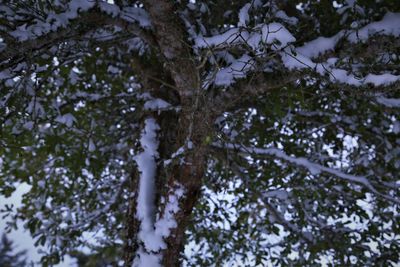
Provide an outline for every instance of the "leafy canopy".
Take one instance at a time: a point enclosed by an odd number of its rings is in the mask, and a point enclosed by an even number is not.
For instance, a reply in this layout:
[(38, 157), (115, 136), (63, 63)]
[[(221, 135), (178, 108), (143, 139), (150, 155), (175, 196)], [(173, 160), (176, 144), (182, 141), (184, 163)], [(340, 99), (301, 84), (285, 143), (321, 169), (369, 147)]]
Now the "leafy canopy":
[[(399, 203), (400, 136), (399, 47), (400, 3), (394, 0), (380, 1), (296, 1), (244, 1), (175, 1), (176, 19), (185, 31), (186, 40), (179, 40), (188, 48), (197, 67), (201, 84), (202, 111), (216, 118), (203, 142), (209, 147), (201, 197), (194, 210), (187, 234), (184, 263), (189, 266), (231, 265), (262, 266), (312, 265), (327, 262), (332, 265), (399, 265), (400, 238)], [(143, 119), (147, 116), (176, 116), (183, 106), (171, 73), (165, 70), (169, 63), (155, 46), (159, 41), (153, 35), (155, 21), (150, 19), (145, 1), (99, 1), (79, 0), (33, 1), (5, 1), (0, 4), (0, 135), (0, 193), (9, 197), (19, 183), (28, 183), (31, 189), (17, 210), (6, 209), (6, 214), (17, 214), (40, 245), (47, 246), (43, 264), (57, 263), (65, 255), (80, 247), (88, 247), (93, 251), (101, 251), (119, 261), (126, 237), (126, 216), (131, 195), (131, 178), (137, 167), (133, 159), (141, 150), (139, 141)], [(172, 154), (159, 160), (159, 164), (175, 158)], [(202, 132), (202, 124), (192, 130)]]

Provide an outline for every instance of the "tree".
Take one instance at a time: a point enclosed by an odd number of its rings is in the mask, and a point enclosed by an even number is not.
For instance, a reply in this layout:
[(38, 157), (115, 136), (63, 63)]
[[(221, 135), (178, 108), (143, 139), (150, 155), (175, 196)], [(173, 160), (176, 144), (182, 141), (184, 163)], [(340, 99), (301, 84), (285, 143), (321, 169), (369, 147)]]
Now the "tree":
[[(33, 186), (17, 212), (38, 242), (49, 247), (42, 264), (51, 265), (81, 246), (102, 250), (112, 250), (118, 262), (127, 266), (221, 265), (312, 265), (325, 262), (335, 265), (394, 265), (399, 263), (400, 224), (399, 215), (400, 124), (398, 120), (400, 103), (399, 74), (400, 4), (396, 1), (332, 1), (268, 0), (207, 1), (127, 0), (103, 1), (96, 0), (20, 1), (8, 0), (0, 3), (1, 155), (1, 193), (10, 196), (16, 183), (24, 182)], [(89, 233), (97, 238), (95, 244), (83, 237)]]
[(26, 251), (21, 251), (14, 253), (13, 252), (14, 249), (13, 242), (9, 240), (5, 234), (3, 234), (1, 238), (0, 249), (0, 266), (11, 267), (26, 267), (27, 265), (26, 255)]

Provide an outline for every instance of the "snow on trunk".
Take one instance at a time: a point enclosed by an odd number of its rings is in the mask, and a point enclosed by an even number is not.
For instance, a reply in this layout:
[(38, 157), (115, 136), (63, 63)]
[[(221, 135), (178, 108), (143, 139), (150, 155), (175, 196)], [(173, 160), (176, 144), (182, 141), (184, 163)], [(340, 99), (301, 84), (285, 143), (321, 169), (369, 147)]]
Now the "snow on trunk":
[(145, 127), (142, 133), (140, 141), (143, 151), (134, 158), (137, 164), (140, 174), (139, 189), (137, 201), (137, 217), (140, 221), (140, 227), (138, 235), (139, 247), (138, 251), (133, 263), (133, 267), (150, 266), (161, 266), (162, 254), (159, 252), (167, 247), (163, 239), (169, 236), (171, 229), (177, 226), (174, 215), (179, 211), (179, 200), (184, 194), (184, 189), (181, 185), (177, 185), (170, 193), (166, 201), (163, 216), (155, 221), (157, 210), (155, 206), (155, 193), (156, 195), (155, 183), (157, 168), (156, 160), (158, 156), (157, 148), (158, 149), (157, 131), (159, 127), (154, 118), (148, 118), (145, 122)]

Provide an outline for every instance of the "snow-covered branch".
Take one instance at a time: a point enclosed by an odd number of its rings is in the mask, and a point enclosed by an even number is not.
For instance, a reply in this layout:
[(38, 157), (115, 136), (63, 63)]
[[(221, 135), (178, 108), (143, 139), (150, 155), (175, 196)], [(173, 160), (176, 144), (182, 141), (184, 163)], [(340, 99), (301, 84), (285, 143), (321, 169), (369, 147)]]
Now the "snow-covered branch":
[(376, 99), (378, 103), (387, 107), (394, 108), (400, 108), (400, 99), (391, 98), (387, 98), (382, 96), (380, 96), (376, 98)]
[[(400, 13), (394, 13), (388, 12), (380, 21), (372, 22), (359, 29), (342, 30), (332, 37), (319, 37), (313, 40), (306, 42), (300, 46), (296, 46), (297, 40), (284, 24), (274, 22), (267, 24), (258, 24), (253, 27), (244, 27), (245, 18), (249, 18), (249, 7), (241, 9), (239, 26), (235, 28), (230, 28), (222, 33), (206, 37), (201, 34), (195, 37), (195, 48), (213, 51), (228, 51), (238, 46), (242, 47), (244, 51), (249, 50), (253, 53), (257, 53), (257, 59), (262, 62), (264, 58), (270, 59), (274, 53), (280, 56), (284, 68), (288, 70), (311, 70), (323, 76), (328, 76), (332, 82), (355, 86), (363, 86), (369, 84), (376, 86), (388, 85), (400, 80), (400, 76), (389, 72), (376, 74), (374, 73), (369, 73), (360, 78), (354, 74), (354, 70), (349, 71), (338, 66), (338, 57), (334, 56), (325, 60), (324, 62), (316, 62), (315, 58), (335, 49), (340, 41), (346, 41), (352, 45), (364, 42), (375, 36), (385, 36), (400, 37), (400, 31), (398, 27), (400, 21)], [(254, 62), (255, 58), (248, 59), (248, 52), (244, 52), (242, 56), (235, 59), (230, 53), (223, 53), (223, 60), (227, 62), (227, 66), (220, 68), (214, 76), (213, 83), (218, 86), (228, 87), (234, 84), (236, 79), (245, 78), (251, 70), (257, 69), (250, 62)], [(266, 72), (271, 71), (271, 67), (265, 67)], [(267, 46), (271, 51), (267, 53), (264, 51)]]
[(239, 144), (227, 143), (219, 143), (213, 143), (213, 146), (220, 148), (228, 149), (232, 149), (246, 154), (253, 155), (264, 156), (262, 155), (272, 156), (278, 159), (280, 159), (298, 166), (306, 168), (312, 175), (317, 175), (321, 173), (321, 172), (326, 173), (350, 182), (359, 184), (368, 189), (372, 192), (384, 198), (399, 204), (400, 200), (383, 194), (377, 191), (367, 178), (363, 176), (358, 176), (345, 173), (337, 169), (327, 167), (311, 161), (303, 157), (296, 157), (287, 155), (285, 152), (277, 148), (271, 147), (267, 148), (263, 148), (247, 147), (243, 145)]
[(160, 129), (154, 118), (148, 118), (145, 122), (145, 126), (140, 139), (141, 146), (144, 150), (135, 157), (140, 174), (137, 202), (137, 217), (140, 221), (140, 229), (138, 234), (139, 242), (141, 242), (140, 247), (136, 256), (133, 266), (159, 266), (162, 258), (161, 250), (167, 248), (164, 238), (168, 238), (172, 229), (178, 226), (174, 216), (179, 210), (179, 199), (183, 197), (184, 193), (184, 189), (180, 184), (173, 187), (165, 200), (163, 211), (161, 216), (157, 220), (157, 209), (155, 206), (155, 200), (156, 192), (155, 183), (157, 172), (157, 165), (156, 160), (159, 156), (157, 151), (158, 145), (157, 135), (156, 131)]
[[(134, 37), (138, 37), (151, 46), (156, 47), (156, 43), (154, 38), (149, 31), (142, 27), (149, 27), (149, 22), (145, 23), (143, 17), (143, 12), (139, 12), (138, 8), (133, 8), (122, 11), (114, 12), (109, 12), (104, 3), (99, 6), (94, 5), (94, 1), (72, 1), (66, 12), (58, 14), (51, 15), (44, 21), (38, 20), (29, 26), (24, 25), (20, 26), (5, 39), (5, 47), (1, 50), (0, 59), (0, 69), (14, 66), (21, 61), (40, 53), (38, 52), (52, 47), (68, 41), (75, 41), (86, 40), (85, 36), (89, 33), (98, 30), (103, 27), (115, 27), (114, 31), (117, 33), (129, 33)], [(86, 5), (85, 2), (92, 3)], [(112, 4), (110, 6), (116, 8)]]

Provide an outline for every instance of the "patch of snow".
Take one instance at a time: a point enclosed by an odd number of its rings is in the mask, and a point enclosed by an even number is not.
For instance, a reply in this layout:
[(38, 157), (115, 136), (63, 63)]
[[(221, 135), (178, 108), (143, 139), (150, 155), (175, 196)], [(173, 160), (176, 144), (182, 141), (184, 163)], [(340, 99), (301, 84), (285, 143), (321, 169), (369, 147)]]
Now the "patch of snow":
[(96, 147), (92, 139), (89, 139), (89, 143), (88, 148), (89, 152), (92, 152), (96, 150)]
[[(274, 43), (274, 44), (278, 50), (279, 49), (287, 46), (288, 44), (296, 41), (295, 37), (281, 24), (279, 23), (269, 23), (271, 24), (267, 24), (262, 27), (262, 39), (265, 43), (270, 44)], [(277, 44), (276, 41), (280, 41)]]
[(153, 111), (167, 109), (171, 107), (171, 104), (161, 99), (157, 98), (156, 99), (152, 99), (145, 102), (144, 107), (145, 110), (148, 110)]
[(55, 120), (57, 122), (62, 123), (60, 124), (64, 124), (68, 127), (71, 127), (76, 120), (74, 116), (72, 114), (68, 113), (67, 114), (61, 115), (56, 117)]
[(316, 64), (309, 58), (305, 56), (300, 53), (294, 54), (288, 49), (284, 49), (286, 50), (281, 54), (282, 60), (286, 68), (290, 69), (288, 70), (298, 69), (311, 68), (315, 68)]
[(163, 238), (168, 237), (172, 229), (177, 226), (174, 215), (179, 211), (179, 199), (184, 195), (184, 191), (183, 187), (179, 185), (175, 187), (169, 195), (165, 206), (163, 215), (159, 220), (155, 221), (156, 215), (156, 208), (154, 203), (156, 191), (155, 186), (156, 171), (157, 167), (156, 160), (158, 157), (158, 146), (157, 133), (159, 127), (154, 118), (149, 118), (145, 120), (145, 126), (140, 139), (140, 143), (143, 151), (134, 157), (140, 173), (139, 187), (139, 191), (137, 199), (137, 217), (140, 221), (140, 229), (138, 234), (138, 238), (142, 243), (135, 258), (133, 266), (160, 266), (160, 262), (162, 258), (158, 251), (167, 248)]
[(376, 99), (378, 103), (379, 103), (385, 106), (393, 108), (400, 108), (400, 99), (389, 98), (381, 97), (377, 97)]
[(238, 26), (241, 27), (246, 27), (246, 25), (249, 20), (249, 10), (251, 6), (251, 4), (250, 3), (247, 3), (240, 9), (239, 14), (239, 19)]
[(177, 225), (174, 214), (175, 215), (179, 210), (179, 200), (184, 194), (184, 188), (180, 185), (175, 189), (174, 189), (172, 193), (168, 196), (168, 200), (165, 207), (163, 216), (155, 223), (155, 234), (164, 237), (164, 238), (169, 236), (170, 234), (171, 229), (175, 228)]
[(105, 2), (100, 2), (98, 3), (101, 10), (107, 14), (112, 16), (113, 17), (117, 17), (119, 14), (120, 13), (120, 9), (117, 5)]
[(234, 28), (230, 29), (224, 33), (210, 37), (204, 37), (200, 36), (195, 40), (196, 46), (196, 47), (201, 48), (206, 48), (212, 46), (218, 46), (224, 44), (229, 44), (238, 43), (242, 40), (239, 38), (240, 30), (237, 28)]
[(233, 63), (226, 67), (218, 71), (215, 78), (215, 84), (218, 86), (227, 86), (231, 85), (234, 81), (236, 79), (242, 78), (246, 77), (247, 72), (251, 69), (252, 65), (253, 62), (251, 57), (247, 55), (243, 55), (243, 56), (233, 62)]
[(169, 195), (168, 201), (162, 218), (155, 222), (156, 209), (154, 204), (155, 198), (155, 190), (156, 163), (158, 143), (156, 131), (160, 129), (154, 118), (148, 118), (145, 122), (145, 126), (140, 141), (143, 151), (134, 157), (140, 173), (139, 190), (137, 201), (137, 216), (141, 223), (140, 230), (138, 235), (139, 239), (144, 245), (140, 248), (135, 260), (133, 266), (160, 266), (161, 255), (157, 254), (161, 249), (165, 249), (166, 245), (163, 238), (168, 236), (172, 228), (176, 227), (176, 222), (173, 215), (179, 210), (178, 203), (179, 198), (183, 195), (183, 188), (176, 189), (173, 194)]
[(398, 37), (400, 34), (400, 13), (396, 13), (388, 12), (381, 21), (374, 22), (369, 24), (365, 26), (359, 30), (352, 33), (347, 37), (350, 42), (356, 42), (360, 40), (363, 41), (367, 40), (369, 37), (375, 34), (379, 34), (390, 35)]
[(231, 144), (225, 144), (213, 143), (215, 146), (233, 149), (236, 149), (244, 153), (251, 153), (263, 155), (270, 155), (296, 165), (301, 166), (309, 170), (311, 174), (316, 175), (322, 172), (328, 173), (337, 177), (353, 182), (361, 184), (375, 193), (376, 191), (369, 182), (367, 178), (363, 176), (357, 176), (341, 172), (340, 170), (331, 168), (312, 162), (307, 159), (303, 157), (296, 157), (290, 156), (280, 149), (272, 147), (268, 148), (262, 148), (246, 147), (241, 145)]
[(126, 20), (132, 22), (138, 22), (140, 26), (144, 28), (148, 28), (151, 27), (151, 22), (150, 18), (148, 14), (143, 8), (131, 7), (127, 7), (123, 9), (121, 13), (121, 17)]
[(359, 86), (362, 85), (362, 80), (358, 79), (355, 78), (354, 75), (348, 74), (348, 72), (346, 70), (334, 68), (334, 69), (329, 70), (331, 80), (334, 81), (351, 85)]
[(285, 190), (273, 190), (264, 193), (263, 196), (269, 198), (277, 198), (283, 200), (287, 199), (289, 197), (289, 193)]
[(132, 267), (150, 267), (148, 266), (155, 267), (161, 267), (161, 256), (157, 254), (149, 253), (148, 253), (142, 249), (144, 248), (139, 248), (138, 253), (138, 254), (135, 258)]
[(74, 19), (78, 16), (79, 12), (83, 12), (87, 11), (94, 6), (96, 2), (92, 0), (73, 0), (69, 2), (67, 10), (64, 12), (57, 14), (53, 12), (49, 12), (49, 13), (44, 21), (40, 20), (34, 20), (34, 23), (30, 25), (24, 24), (18, 27), (13, 31), (10, 32), (10, 35), (16, 38), (20, 42), (29, 40), (30, 39), (35, 39), (38, 37), (48, 33), (52, 31), (56, 31), (61, 27), (67, 26), (70, 20)]
[(34, 126), (34, 122), (33, 121), (29, 121), (25, 123), (24, 122), (23, 128), (27, 129), (28, 130), (32, 130)]
[(296, 48), (296, 51), (307, 57), (312, 58), (314, 58), (330, 50), (334, 49), (337, 43), (343, 36), (344, 31), (342, 31), (332, 37), (319, 37), (311, 41), (304, 44), (303, 46)]
[[(156, 158), (159, 156), (157, 151), (158, 145), (157, 136), (156, 132), (159, 128), (154, 118), (148, 118), (145, 122), (145, 126), (140, 141), (143, 151), (134, 158), (138, 166), (138, 169), (140, 173), (139, 190), (137, 202), (137, 216), (141, 223), (139, 234), (139, 238), (144, 242), (145, 246), (152, 247), (153, 241), (150, 234), (154, 231), (153, 227), (153, 223), (155, 212), (154, 202), (155, 200), (155, 178), (157, 165), (156, 164)], [(162, 242), (162, 240), (156, 240), (156, 242)]]
[(298, 19), (295, 17), (290, 17), (286, 14), (287, 13), (281, 10), (280, 10), (275, 13), (275, 17), (279, 18), (292, 25), (296, 25), (298, 23)]
[(400, 79), (400, 76), (393, 75), (391, 74), (386, 73), (382, 74), (377, 74), (379, 75), (373, 74), (368, 74), (365, 78), (364, 83), (369, 83), (374, 85), (375, 86), (387, 85), (397, 81)]

